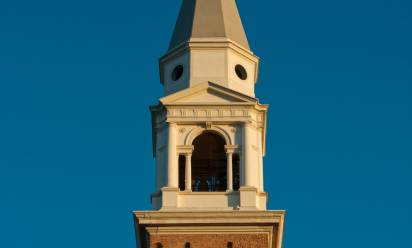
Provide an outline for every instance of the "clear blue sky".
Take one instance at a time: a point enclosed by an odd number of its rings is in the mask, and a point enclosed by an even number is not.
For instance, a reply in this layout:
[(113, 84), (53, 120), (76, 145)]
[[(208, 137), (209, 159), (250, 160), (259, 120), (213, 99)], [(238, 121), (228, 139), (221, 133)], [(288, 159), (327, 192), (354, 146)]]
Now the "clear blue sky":
[[(75, 247), (134, 248), (132, 210), (147, 210), (153, 186), (154, 161), (151, 156), (151, 125), (148, 105), (156, 103), (162, 92), (159, 80), (157, 59), (166, 51), (181, 0), (144, 1), (140, 0), (8, 0), (0, 1), (0, 248), (70, 248)], [(269, 195), (269, 208), (288, 210), (284, 242), (285, 248), (315, 247), (319, 248), (412, 247), (412, 2), (408, 0), (316, 0), (259, 1), (237, 0), (252, 48), (262, 58), (257, 94), (261, 101), (271, 105), (268, 128), (268, 153), (265, 159), (265, 185)]]

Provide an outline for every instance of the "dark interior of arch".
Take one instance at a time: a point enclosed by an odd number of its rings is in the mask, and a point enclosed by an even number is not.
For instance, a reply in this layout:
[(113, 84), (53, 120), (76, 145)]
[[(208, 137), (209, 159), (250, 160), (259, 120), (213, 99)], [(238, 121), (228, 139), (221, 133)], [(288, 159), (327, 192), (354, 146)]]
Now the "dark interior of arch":
[(186, 190), (185, 189), (185, 169), (186, 165), (185, 156), (183, 155), (179, 155), (179, 161), (178, 159), (179, 165), (179, 189), (182, 191)]
[(196, 138), (193, 142), (194, 149), (192, 159), (192, 178), (193, 182), (192, 189), (195, 192), (221, 192), (226, 191), (227, 187), (226, 179), (227, 171), (227, 161), (225, 149), (225, 140), (220, 136), (214, 133), (206, 132)]

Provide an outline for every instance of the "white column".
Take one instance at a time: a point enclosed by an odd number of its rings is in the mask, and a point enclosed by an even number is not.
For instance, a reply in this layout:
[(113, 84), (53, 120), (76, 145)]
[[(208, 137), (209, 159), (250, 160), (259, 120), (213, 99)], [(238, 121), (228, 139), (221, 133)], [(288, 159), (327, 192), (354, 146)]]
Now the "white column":
[(185, 167), (185, 190), (188, 191), (192, 191), (192, 171), (191, 166), (192, 168), (191, 162), (192, 154), (190, 153), (186, 154), (185, 155), (186, 160)]
[(177, 125), (174, 123), (169, 123), (168, 138), (168, 164), (167, 162), (168, 179), (167, 186), (170, 187), (177, 188), (179, 187), (178, 180), (178, 165), (177, 144)]
[(231, 151), (227, 151), (227, 190), (229, 191), (233, 191), (233, 152)]
[(244, 171), (243, 169), (244, 174), (243, 179), (244, 177), (244, 185), (241, 186), (254, 186), (253, 183), (253, 176), (255, 172), (253, 171), (254, 163), (252, 153), (252, 127), (250, 123), (245, 123), (243, 127), (243, 155), (244, 163), (243, 161)]

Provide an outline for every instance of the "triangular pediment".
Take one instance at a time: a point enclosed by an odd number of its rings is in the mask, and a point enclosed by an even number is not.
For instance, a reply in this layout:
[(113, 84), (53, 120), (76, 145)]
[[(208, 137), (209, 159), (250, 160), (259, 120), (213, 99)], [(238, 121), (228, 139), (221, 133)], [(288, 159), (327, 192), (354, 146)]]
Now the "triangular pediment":
[(239, 104), (256, 103), (257, 99), (243, 94), (213, 83), (209, 82), (205, 82), (194, 87), (189, 88), (171, 95), (165, 97), (160, 100), (162, 104), (232, 104)]

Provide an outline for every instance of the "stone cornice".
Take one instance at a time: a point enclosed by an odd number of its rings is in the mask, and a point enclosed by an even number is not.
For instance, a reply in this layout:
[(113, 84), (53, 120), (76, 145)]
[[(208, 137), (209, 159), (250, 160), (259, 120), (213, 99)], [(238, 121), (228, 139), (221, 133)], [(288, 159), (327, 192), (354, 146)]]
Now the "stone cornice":
[(191, 123), (206, 122), (233, 123), (252, 122), (258, 127), (262, 127), (266, 125), (266, 116), (268, 108), (268, 105), (253, 104), (255, 105), (242, 105), (236, 104), (230, 105), (226, 104), (212, 105), (194, 105), (190, 104), (178, 105), (163, 105), (161, 104), (154, 107), (151, 107), (152, 117), (156, 120), (153, 122), (154, 128), (165, 122), (170, 123)]
[[(161, 98), (160, 101), (163, 105), (188, 105), (192, 104), (199, 105), (206, 105), (210, 104), (214, 105), (223, 103), (229, 105), (250, 105), (255, 104), (259, 102), (257, 98), (246, 95), (237, 91), (220, 85), (209, 81), (204, 82), (197, 85), (183, 90), (167, 96)], [(213, 92), (217, 92), (228, 97), (232, 97), (232, 101), (228, 102), (226, 101), (211, 103), (208, 101), (203, 102), (190, 103), (190, 101), (183, 101), (181, 100), (189, 98), (195, 94), (200, 92), (204, 93), (209, 90)]]
[(168, 60), (172, 57), (178, 56), (186, 51), (190, 49), (203, 48), (211, 49), (222, 48), (230, 48), (238, 53), (243, 56), (256, 62), (259, 62), (259, 57), (252, 53), (250, 50), (246, 49), (242, 46), (230, 39), (224, 38), (216, 38), (212, 39), (210, 38), (204, 39), (200, 38), (196, 38), (189, 41), (181, 43), (179, 46), (169, 51), (163, 56), (159, 60), (160, 63), (164, 62)]
[(139, 211), (134, 212), (134, 217), (138, 220), (139, 224), (149, 225), (154, 224), (214, 224), (225, 223), (223, 224), (234, 223), (238, 224), (242, 223), (247, 224), (258, 223), (262, 224), (265, 223), (269, 224), (282, 223), (286, 212), (282, 210), (274, 211), (203, 211), (183, 211), (146, 211), (145, 212)]

